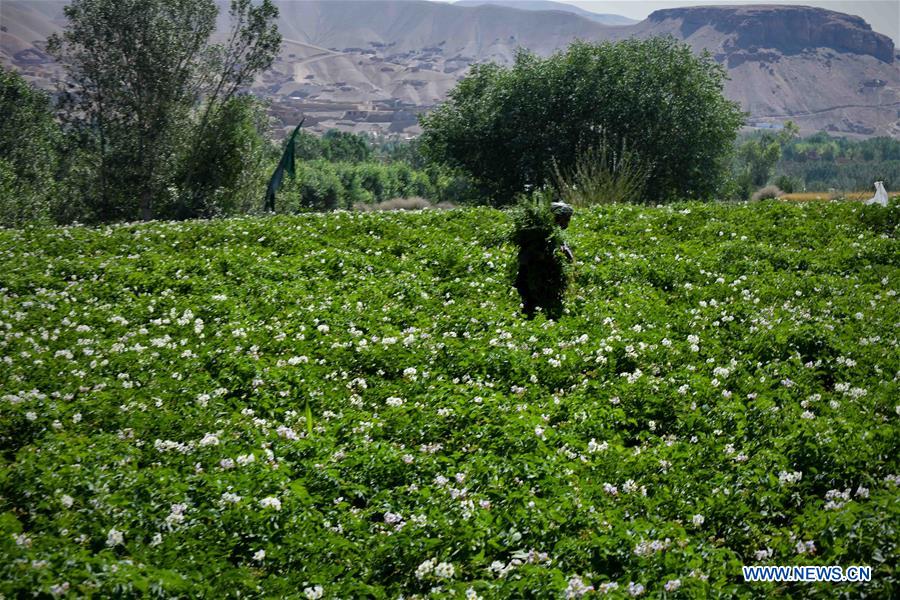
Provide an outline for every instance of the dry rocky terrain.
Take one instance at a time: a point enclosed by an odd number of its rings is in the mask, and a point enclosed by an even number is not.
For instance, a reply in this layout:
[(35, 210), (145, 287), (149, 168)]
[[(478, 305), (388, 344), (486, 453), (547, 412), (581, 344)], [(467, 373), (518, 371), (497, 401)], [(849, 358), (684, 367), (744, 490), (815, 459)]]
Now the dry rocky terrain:
[[(473, 64), (491, 61), (509, 65), (520, 46), (546, 56), (575, 40), (615, 40), (635, 36), (673, 35), (700, 51), (707, 50), (728, 69), (727, 96), (740, 102), (749, 115), (748, 125), (774, 128), (787, 119), (795, 120), (804, 132), (823, 130), (857, 136), (900, 135), (900, 61), (891, 38), (875, 32), (861, 18), (821, 9), (795, 6), (744, 6), (687, 8), (656, 11), (639, 24), (613, 26), (572, 12), (523, 10), (501, 5), (455, 5), (417, 0), (330, 1), (314, 0), (299, 2), (278, 1), (284, 46), (273, 68), (256, 81), (253, 92), (272, 100), (272, 111), (287, 129), (304, 114), (312, 130), (338, 129), (412, 136), (418, 134), (417, 114), (440, 102)], [(38, 85), (52, 89), (63, 73), (44, 51), (46, 37), (63, 26), (62, 1), (4, 1), (0, 7), (0, 62), (13, 66)]]

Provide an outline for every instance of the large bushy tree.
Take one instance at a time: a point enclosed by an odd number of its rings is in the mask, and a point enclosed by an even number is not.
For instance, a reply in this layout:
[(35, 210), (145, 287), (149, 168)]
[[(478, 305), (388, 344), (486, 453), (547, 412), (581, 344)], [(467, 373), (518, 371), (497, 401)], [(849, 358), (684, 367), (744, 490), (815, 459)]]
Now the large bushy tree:
[(430, 158), (464, 169), (488, 189), (494, 203), (503, 205), (531, 186), (539, 186), (551, 179), (555, 162), (562, 170), (574, 165), (578, 157), (603, 139), (621, 148), (626, 145), (651, 168), (643, 197), (650, 203), (682, 198), (709, 198), (716, 195), (727, 174), (735, 136), (744, 119), (738, 105), (722, 96), (726, 71), (707, 55), (696, 57), (686, 45), (667, 37), (597, 44), (576, 42), (565, 51), (544, 59), (522, 50), (510, 69), (492, 64), (475, 66), (450, 94), (448, 101), (422, 118), (424, 150)]
[(195, 162), (209, 156), (210, 129), (223, 121), (218, 115), (255, 74), (271, 65), (282, 41), (275, 24), (278, 12), (270, 0), (255, 4), (248, 0), (230, 0), (231, 28), (222, 44), (211, 43), (219, 8), (213, 0), (74, 0), (64, 9), (68, 23), (62, 34), (51, 37), (48, 47), (51, 54), (65, 65), (70, 82), (65, 104), (68, 125), (81, 132), (83, 142), (90, 147), (94, 177), (92, 192), (98, 219), (155, 217), (155, 203), (172, 187), (185, 189), (191, 202), (200, 203), (198, 179), (209, 169)]

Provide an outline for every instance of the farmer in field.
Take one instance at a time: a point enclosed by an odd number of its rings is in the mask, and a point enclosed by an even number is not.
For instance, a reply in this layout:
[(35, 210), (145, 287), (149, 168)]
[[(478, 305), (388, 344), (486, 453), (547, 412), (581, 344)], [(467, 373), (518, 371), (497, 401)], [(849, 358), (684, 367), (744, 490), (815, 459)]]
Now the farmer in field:
[(574, 211), (571, 206), (562, 202), (554, 202), (548, 205), (544, 202), (529, 202), (521, 205), (514, 215), (514, 229), (512, 238), (519, 248), (517, 264), (518, 268), (514, 284), (522, 299), (523, 311), (530, 319), (541, 308), (549, 318), (558, 318), (562, 311), (562, 302), (567, 282), (566, 271), (563, 258), (571, 262), (575, 259), (562, 233), (568, 226)]
[[(568, 228), (571, 218), (574, 213), (574, 209), (569, 205), (563, 202), (553, 202), (551, 205), (551, 211), (554, 216), (555, 222), (558, 227), (563, 230)], [(574, 261), (574, 256), (564, 237), (561, 237), (561, 244), (560, 249), (565, 255), (570, 263)]]

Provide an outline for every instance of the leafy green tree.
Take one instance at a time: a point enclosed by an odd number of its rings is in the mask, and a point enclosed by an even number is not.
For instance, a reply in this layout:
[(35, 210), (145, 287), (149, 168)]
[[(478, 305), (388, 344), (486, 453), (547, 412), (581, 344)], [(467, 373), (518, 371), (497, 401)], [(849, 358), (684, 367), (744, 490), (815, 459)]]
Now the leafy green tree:
[(166, 214), (178, 218), (210, 217), (251, 211), (258, 206), (258, 192), (266, 186), (266, 178), (270, 173), (270, 145), (265, 138), (268, 119), (263, 103), (251, 95), (241, 94), (232, 97), (223, 103), (220, 109), (211, 115), (208, 125), (196, 134), (203, 137), (189, 149), (190, 155), (181, 163), (184, 170), (178, 180), (190, 182), (190, 188), (176, 191), (172, 206), (165, 207)]
[[(75, 0), (64, 8), (68, 23), (62, 34), (50, 37), (48, 51), (65, 66), (72, 86), (65, 98), (65, 114), (70, 125), (88, 133), (83, 138), (97, 159), (95, 185), (99, 206), (98, 219), (155, 217), (154, 199), (163, 197), (165, 189), (174, 186), (192, 190), (203, 167), (197, 161), (210, 153), (202, 146), (210, 141), (209, 131), (228, 102), (258, 72), (271, 65), (282, 41), (274, 22), (278, 13), (271, 0), (255, 5), (249, 0), (230, 0), (231, 28), (223, 45), (210, 42), (219, 11), (214, 0)], [(176, 180), (176, 174), (184, 174), (184, 180)], [(188, 160), (187, 169), (178, 159)]]
[(51, 204), (56, 186), (55, 177), (58, 166), (57, 150), (60, 137), (59, 129), (53, 118), (50, 101), (47, 94), (33, 88), (18, 74), (0, 67), (0, 114), (4, 115), (0, 121), (0, 226), (14, 226), (29, 222), (49, 219), (51, 215)]
[(788, 121), (783, 128), (777, 133), (766, 132), (752, 137), (739, 146), (736, 155), (736, 176), (738, 195), (743, 199), (747, 199), (754, 189), (762, 187), (769, 181), (774, 168), (781, 158), (783, 149), (791, 140), (797, 136), (799, 129), (793, 122)]
[(295, 140), (295, 157), (299, 160), (314, 160), (322, 158), (322, 144), (319, 137), (305, 130), (300, 130)]
[(652, 203), (680, 198), (708, 198), (715, 195), (726, 177), (735, 135), (744, 118), (737, 104), (723, 98), (725, 70), (708, 55), (696, 57), (687, 46), (668, 37), (596, 44), (577, 42), (566, 51), (545, 59), (521, 51), (510, 69), (493, 64), (479, 65), (451, 91), (448, 102), (423, 117), (423, 150), (429, 158), (463, 169), (487, 189), (494, 204), (508, 204), (517, 193), (550, 180), (554, 162), (564, 171), (573, 167), (578, 157), (605, 135), (616, 151), (627, 145), (650, 169), (644, 198)]
[(323, 158), (333, 162), (364, 162), (372, 158), (372, 150), (365, 136), (337, 130), (329, 130), (323, 136), (321, 140)]

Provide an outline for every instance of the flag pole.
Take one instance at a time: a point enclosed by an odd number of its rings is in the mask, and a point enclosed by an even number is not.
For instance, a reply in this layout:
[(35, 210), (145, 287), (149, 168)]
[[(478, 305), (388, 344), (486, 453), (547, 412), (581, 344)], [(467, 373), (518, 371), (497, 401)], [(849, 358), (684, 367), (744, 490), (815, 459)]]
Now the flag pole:
[(272, 175), (268, 184), (265, 196), (264, 211), (271, 212), (275, 212), (275, 197), (276, 191), (280, 188), (283, 183), (285, 172), (293, 179), (295, 176), (295, 143), (296, 137), (305, 121), (305, 116), (297, 126), (289, 138), (279, 163)]

